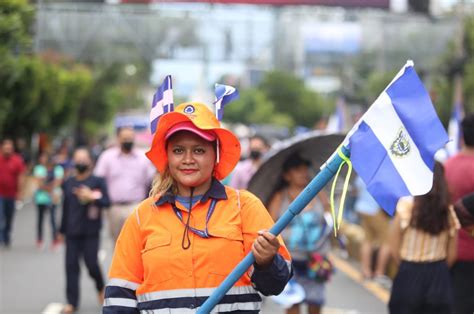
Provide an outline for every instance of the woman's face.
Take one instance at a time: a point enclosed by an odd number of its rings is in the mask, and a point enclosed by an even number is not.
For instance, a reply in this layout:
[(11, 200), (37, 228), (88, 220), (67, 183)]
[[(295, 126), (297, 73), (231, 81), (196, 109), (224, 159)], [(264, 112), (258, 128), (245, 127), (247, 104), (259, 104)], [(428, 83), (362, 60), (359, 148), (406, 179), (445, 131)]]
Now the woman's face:
[(178, 193), (184, 196), (189, 196), (189, 188), (195, 187), (194, 195), (203, 195), (209, 188), (211, 183), (213, 171), (215, 164), (216, 156), (214, 148), (214, 144), (205, 140), (191, 132), (181, 131), (170, 137), (167, 144), (167, 154), (170, 174), (175, 180), (178, 186)]
[(308, 184), (309, 180), (309, 169), (307, 165), (302, 164), (302, 165), (289, 169), (284, 175), (284, 179), (287, 181), (290, 186), (294, 186), (296, 187), (303, 188)]

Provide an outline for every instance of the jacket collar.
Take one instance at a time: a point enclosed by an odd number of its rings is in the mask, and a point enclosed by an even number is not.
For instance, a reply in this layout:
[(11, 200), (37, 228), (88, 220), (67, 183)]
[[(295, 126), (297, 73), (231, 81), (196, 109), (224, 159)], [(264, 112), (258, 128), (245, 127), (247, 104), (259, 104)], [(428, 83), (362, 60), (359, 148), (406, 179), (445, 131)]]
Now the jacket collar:
[[(211, 198), (218, 200), (227, 199), (227, 195), (225, 190), (225, 186), (221, 182), (214, 178), (213, 178), (209, 189), (203, 196), (200, 201), (202, 204), (206, 202)], [(155, 204), (158, 206), (163, 205), (164, 203), (175, 204), (175, 196), (170, 189), (165, 194), (158, 199)]]

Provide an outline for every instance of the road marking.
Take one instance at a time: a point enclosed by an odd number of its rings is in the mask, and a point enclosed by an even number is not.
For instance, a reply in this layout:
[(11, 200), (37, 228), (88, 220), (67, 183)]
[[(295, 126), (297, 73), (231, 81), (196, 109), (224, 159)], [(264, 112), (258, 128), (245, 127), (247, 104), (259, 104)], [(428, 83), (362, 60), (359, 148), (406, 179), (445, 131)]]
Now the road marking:
[(322, 309), (322, 314), (361, 314), (356, 310), (350, 310), (335, 308), (328, 307), (324, 306)]
[(46, 308), (42, 311), (42, 314), (60, 314), (64, 306), (63, 304), (59, 303), (49, 303)]
[(388, 303), (390, 296), (389, 291), (374, 282), (366, 281), (362, 280), (362, 277), (359, 271), (355, 268), (349, 263), (329, 252), (329, 258), (335, 267), (340, 270), (344, 273), (354, 281), (362, 286), (370, 292), (376, 297), (380, 300), (386, 304)]

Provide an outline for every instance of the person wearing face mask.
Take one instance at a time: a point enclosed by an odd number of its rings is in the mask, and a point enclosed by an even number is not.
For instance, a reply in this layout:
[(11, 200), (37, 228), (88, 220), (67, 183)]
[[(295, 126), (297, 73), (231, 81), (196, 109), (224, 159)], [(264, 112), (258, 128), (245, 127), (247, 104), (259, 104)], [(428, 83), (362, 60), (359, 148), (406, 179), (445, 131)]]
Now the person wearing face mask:
[(77, 148), (72, 156), (75, 167), (75, 175), (68, 178), (62, 185), (63, 195), (63, 210), (60, 231), (60, 239), (65, 240), (66, 252), (66, 291), (67, 303), (62, 312), (71, 314), (77, 310), (79, 303), (79, 292), (80, 259), (82, 255), (88, 271), (95, 283), (100, 304), (103, 300), (104, 288), (104, 281), (98, 260), (99, 236), (102, 223), (102, 210), (110, 205), (106, 184), (103, 178), (92, 175), (92, 159), (89, 151), (84, 148)]
[(240, 189), (246, 189), (252, 177), (256, 172), (260, 166), (262, 162), (262, 158), (264, 154), (268, 151), (269, 147), (267, 140), (263, 136), (255, 135), (249, 139), (249, 158), (239, 163), (236, 167), (232, 174), (231, 180), (229, 185), (235, 188)]
[[(332, 271), (327, 258), (330, 248), (330, 240), (332, 233), (332, 225), (328, 224), (325, 214), (329, 209), (329, 200), (323, 189), (305, 208), (282, 232), (282, 236), (287, 244), (293, 258), (292, 262), (295, 275), (292, 284), (297, 284), (301, 286), (305, 296), (301, 303), (307, 303), (308, 314), (320, 314), (326, 299), (326, 283), (329, 279)], [(269, 211), (273, 219), (278, 219), (307, 185), (310, 180), (310, 162), (302, 158), (297, 152), (287, 158), (282, 166), (282, 174), (279, 182), (268, 204)], [(300, 304), (287, 301), (287, 314), (295, 314), (300, 313)]]
[(262, 301), (259, 292), (265, 295), (275, 295), (282, 291), (292, 274), (290, 257), (282, 239), (268, 232), (273, 222), (267, 210), (258, 198), (249, 192), (225, 186), (219, 181), (230, 173), (240, 158), (240, 143), (233, 133), (221, 127), (216, 117), (204, 104), (192, 102), (182, 104), (160, 117), (151, 148), (147, 155), (159, 171), (160, 177), (155, 180), (149, 197), (140, 204), (127, 219), (117, 241), (105, 294), (103, 313), (194, 313), (249, 251), (255, 255), (255, 262), (227, 293), (213, 310), (220, 313), (259, 313)]
[(109, 148), (100, 155), (93, 173), (105, 179), (109, 190), (109, 194), (111, 202), (111, 207), (108, 215), (109, 220), (110, 234), (114, 245), (126, 218), (137, 204), (147, 196), (148, 190), (156, 171), (147, 158), (138, 150), (134, 146), (134, 141), (135, 133), (133, 128), (123, 127), (117, 130), (118, 146)]
[(20, 155), (15, 153), (12, 139), (4, 139), (1, 144), (0, 161), (0, 246), (10, 247), (11, 239), (11, 231), (13, 224), (15, 209), (15, 201), (18, 198), (24, 182), (24, 174), (26, 167)]

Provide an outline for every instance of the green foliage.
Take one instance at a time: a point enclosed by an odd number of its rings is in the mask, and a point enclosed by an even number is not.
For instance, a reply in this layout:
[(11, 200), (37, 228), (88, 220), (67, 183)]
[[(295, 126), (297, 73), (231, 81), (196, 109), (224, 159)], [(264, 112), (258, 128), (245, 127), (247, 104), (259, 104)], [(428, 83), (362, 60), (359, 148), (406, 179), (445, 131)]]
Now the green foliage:
[(279, 126), (292, 128), (298, 125), (313, 127), (318, 120), (325, 114), (330, 114), (328, 102), (319, 95), (305, 87), (304, 81), (290, 74), (277, 71), (272, 72), (268, 72), (259, 87), (241, 90), (239, 99), (226, 107), (225, 112), (224, 119), (229, 122), (251, 124), (271, 124)]
[(433, 78), (432, 83), (433, 91), (432, 95), (432, 100), (438, 114), (442, 122), (447, 126), (452, 110), (453, 98), (451, 82), (447, 76), (442, 75), (438, 75)]
[(474, 17), (472, 16), (471, 16), (465, 20), (464, 31), (464, 47), (466, 54), (470, 60), (474, 57)]
[(79, 107), (75, 122), (76, 128), (76, 136), (90, 136), (96, 133), (99, 129), (103, 127), (104, 123), (110, 121), (116, 111), (117, 108), (122, 101), (122, 97), (117, 89), (112, 86), (117, 82), (119, 76), (119, 72), (122, 68), (113, 64), (106, 67), (96, 69), (94, 76), (93, 85), (86, 97)]
[(37, 132), (45, 132), (55, 136), (63, 127), (75, 128), (77, 138), (85, 138), (97, 132), (114, 114), (124, 103), (134, 105), (140, 103), (135, 87), (148, 75), (148, 68), (140, 65), (138, 72), (145, 75), (136, 75), (132, 79), (124, 73), (122, 65), (112, 65), (108, 67), (98, 67), (93, 73), (88, 67), (76, 63), (54, 53), (47, 53), (41, 56), (31, 55), (31, 39), (29, 32), (34, 15), (33, 7), (25, 0), (0, 0), (0, 136), (28, 137)]
[[(464, 106), (466, 112), (474, 112), (474, 55), (470, 55), (469, 60), (466, 64), (464, 68), (463, 86)], [(474, 40), (474, 35), (472, 39)], [(473, 32), (474, 34), (474, 31), (470, 30)], [(473, 44), (474, 46), (474, 43), (470, 43)]]
[(288, 117), (286, 124), (293, 120), (293, 123), (287, 125), (291, 127), (297, 125), (311, 127), (326, 113), (327, 115), (328, 104), (321, 96), (305, 87), (304, 81), (288, 73), (277, 71), (267, 73), (259, 88), (274, 105), (275, 112)]
[(225, 108), (225, 114), (224, 116), (225, 120), (236, 123), (241, 122), (241, 123), (252, 124), (252, 123), (259, 124), (271, 123), (276, 125), (285, 126), (294, 126), (294, 121), (291, 116), (276, 112), (274, 105), (266, 96), (262, 91), (255, 89), (247, 89), (240, 92), (240, 98)]
[(7, 49), (11, 51), (19, 52), (29, 45), (30, 41), (30, 38), (28, 34), (33, 18), (33, 8), (29, 5), (27, 0), (0, 0), (0, 49)]
[(434, 101), (441, 119), (447, 124), (452, 110), (454, 99), (454, 73), (458, 73), (462, 74), (462, 80), (463, 104), (465, 112), (474, 112), (474, 17), (471, 16), (465, 19), (464, 28), (464, 37), (463, 41), (464, 51), (464, 57), (462, 61), (457, 56), (457, 52), (453, 41), (447, 48), (445, 53), (440, 59), (439, 71), (433, 80), (433, 86), (436, 93)]
[(46, 63), (38, 57), (24, 56), (14, 57), (6, 53), (0, 62), (0, 79), (8, 84), (2, 84), (0, 88), (0, 103), (2, 107), (0, 111), (0, 134), (16, 137), (23, 136), (28, 137), (34, 132), (41, 132), (54, 133), (58, 132), (59, 128), (70, 123), (74, 112), (74, 108), (78, 106), (91, 85), (91, 74), (88, 69), (77, 67), (70, 69), (65, 69), (57, 65)]
[(368, 76), (362, 89), (361, 90), (361, 95), (367, 105), (372, 104), (383, 91), (395, 76), (398, 71), (391, 71), (389, 72), (373, 72)]

